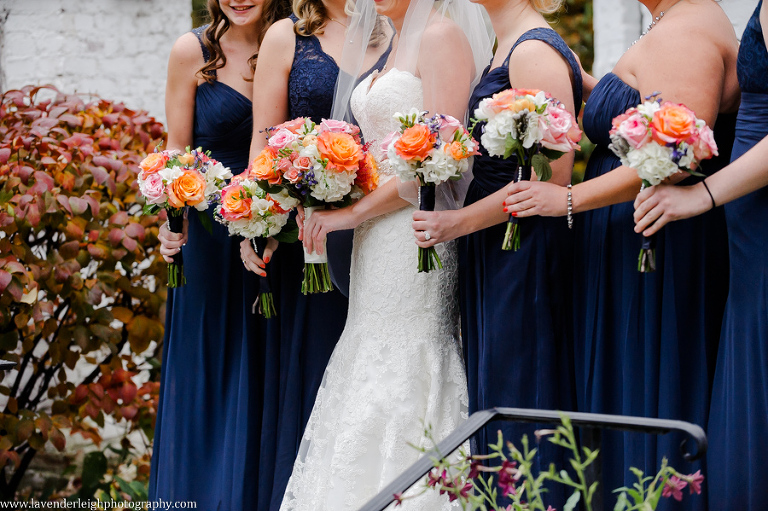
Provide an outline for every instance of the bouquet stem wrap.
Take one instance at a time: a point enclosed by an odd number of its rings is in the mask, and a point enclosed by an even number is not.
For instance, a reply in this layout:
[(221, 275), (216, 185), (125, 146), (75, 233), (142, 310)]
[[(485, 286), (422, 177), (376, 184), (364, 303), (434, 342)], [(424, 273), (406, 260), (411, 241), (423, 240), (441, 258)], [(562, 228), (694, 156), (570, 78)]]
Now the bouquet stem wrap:
[[(173, 288), (180, 287), (186, 283), (183, 270), (183, 258), (182, 249), (178, 253), (172, 256), (173, 262), (168, 264), (168, 287)], [(178, 209), (167, 209), (168, 228), (171, 232), (179, 234), (183, 233), (184, 219), (184, 208)]]
[[(323, 254), (318, 254), (314, 250), (311, 254), (304, 249), (304, 257), (305, 261), (304, 272), (304, 278), (302, 284), (302, 293), (305, 295), (313, 293), (324, 293), (334, 290), (330, 277), (327, 261), (327, 250), (326, 243), (324, 240)], [(313, 207), (305, 207), (305, 226), (314, 211), (323, 208)]]
[[(442, 263), (434, 247), (426, 248), (418, 247), (418, 272), (429, 272), (437, 268), (442, 269)], [(434, 211), (436, 199), (436, 189), (435, 185), (421, 185), (419, 188), (419, 209), (422, 211)]]
[[(258, 277), (259, 287), (257, 298), (253, 305), (254, 312), (257, 310), (264, 318), (269, 319), (277, 315), (275, 304), (271, 288), (269, 273), (264, 277)], [(267, 242), (267, 238), (252, 238), (251, 243), (257, 255), (262, 254)]]
[[(638, 258), (638, 271), (644, 273), (654, 272), (656, 269), (656, 256), (655, 252), (656, 244), (656, 234), (647, 237), (642, 235), (642, 243), (640, 252)], [(644, 181), (641, 187), (641, 191), (649, 186)]]
[[(520, 220), (510, 214), (502, 246), (502, 250), (508, 251), (510, 250), (517, 251), (520, 246)], [(517, 173), (515, 178), (515, 182), (519, 182), (523, 180), (531, 180), (531, 164), (525, 164), (517, 166)]]

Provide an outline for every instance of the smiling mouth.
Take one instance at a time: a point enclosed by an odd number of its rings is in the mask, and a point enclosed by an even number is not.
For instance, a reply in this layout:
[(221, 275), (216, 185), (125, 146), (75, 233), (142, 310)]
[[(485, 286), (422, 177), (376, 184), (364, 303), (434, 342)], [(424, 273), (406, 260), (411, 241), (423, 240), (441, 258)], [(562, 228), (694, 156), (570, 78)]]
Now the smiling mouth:
[(235, 7), (237, 6), (231, 6), (232, 9), (237, 12), (244, 12), (252, 8), (254, 7), (252, 6), (241, 6)]

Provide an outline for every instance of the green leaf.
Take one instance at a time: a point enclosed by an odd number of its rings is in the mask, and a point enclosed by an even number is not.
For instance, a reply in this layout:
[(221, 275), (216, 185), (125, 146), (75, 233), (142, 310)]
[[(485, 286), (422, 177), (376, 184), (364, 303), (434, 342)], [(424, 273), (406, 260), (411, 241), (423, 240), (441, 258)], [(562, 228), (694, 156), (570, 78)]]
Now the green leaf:
[(565, 511), (573, 511), (580, 500), (581, 494), (579, 490), (575, 490), (573, 494), (569, 497), (563, 509)]
[(291, 218), (286, 225), (282, 228), (280, 232), (272, 237), (276, 240), (281, 243), (293, 243), (298, 241), (298, 234), (299, 230), (295, 220)]
[(534, 171), (538, 177), (539, 181), (548, 181), (552, 176), (552, 171), (551, 166), (548, 159), (543, 155), (537, 152), (532, 158), (532, 167)]
[(154, 204), (145, 204), (142, 211), (144, 215), (146, 215), (150, 216), (157, 215), (160, 211), (161, 208), (158, 205)]
[(209, 234), (212, 234), (212, 224), (209, 216), (206, 211), (197, 210), (198, 217), (202, 225)]
[(519, 153), (523, 148), (519, 141), (515, 139), (507, 137), (505, 144), (504, 158), (510, 158), (514, 154)]
[(89, 452), (84, 458), (82, 474), (82, 486), (81, 495), (88, 497), (94, 495), (106, 473), (107, 469), (107, 460), (104, 454), (99, 451)]
[(542, 154), (550, 160), (548, 161), (554, 161), (558, 159), (564, 155), (565, 153), (564, 152), (546, 148), (542, 148), (541, 150), (541, 154)]

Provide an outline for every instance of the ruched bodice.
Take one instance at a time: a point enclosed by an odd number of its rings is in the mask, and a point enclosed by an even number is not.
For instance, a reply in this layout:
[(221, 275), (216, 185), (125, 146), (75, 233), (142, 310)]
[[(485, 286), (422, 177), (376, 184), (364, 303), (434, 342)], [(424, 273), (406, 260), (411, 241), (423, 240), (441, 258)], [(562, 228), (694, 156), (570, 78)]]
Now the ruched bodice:
[(223, 164), (230, 167), (235, 174), (242, 171), (247, 165), (252, 129), (252, 105), (250, 100), (231, 87), (218, 81), (201, 83), (197, 89), (193, 134), (194, 146), (200, 146), (216, 154), (219, 161)]
[(608, 72), (597, 84), (584, 108), (583, 125), (585, 135), (595, 144), (607, 147), (610, 143), (609, 132), (612, 126), (612, 120), (630, 108), (638, 105), (642, 100), (640, 93), (635, 89), (629, 86), (616, 75)]
[[(734, 509), (753, 511), (768, 509), (768, 476), (763, 465), (764, 454), (768, 452), (768, 441), (765, 434), (768, 429), (768, 352), (768, 225), (768, 187), (764, 187), (725, 205), (730, 259), (730, 283), (714, 385), (708, 433), (710, 444), (707, 456), (709, 467), (717, 467), (718, 477), (710, 477), (709, 486), (710, 509)], [(768, 56), (759, 17), (762, 2), (759, 2), (742, 38), (738, 62), (738, 76), (743, 92), (737, 122), (733, 158), (738, 158), (768, 135)]]

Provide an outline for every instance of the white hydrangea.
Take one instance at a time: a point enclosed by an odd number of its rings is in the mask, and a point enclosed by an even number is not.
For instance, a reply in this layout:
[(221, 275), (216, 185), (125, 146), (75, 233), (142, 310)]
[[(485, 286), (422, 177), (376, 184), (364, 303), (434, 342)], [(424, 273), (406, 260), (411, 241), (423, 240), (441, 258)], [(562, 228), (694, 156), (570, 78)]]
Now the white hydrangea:
[(647, 144), (643, 148), (632, 151), (627, 155), (627, 160), (626, 165), (637, 170), (639, 177), (652, 185), (656, 185), (660, 183), (665, 179), (679, 171), (678, 167), (671, 159), (671, 149), (657, 144)]
[(439, 184), (448, 180), (452, 177), (458, 174), (458, 168), (457, 161), (440, 149), (436, 149), (431, 152), (430, 158), (424, 162), (422, 171), (424, 182), (427, 183)]
[(347, 172), (329, 172), (321, 167), (320, 169), (315, 168), (315, 177), (317, 184), (312, 187), (311, 196), (323, 202), (336, 202), (342, 200), (351, 190), (355, 174)]

